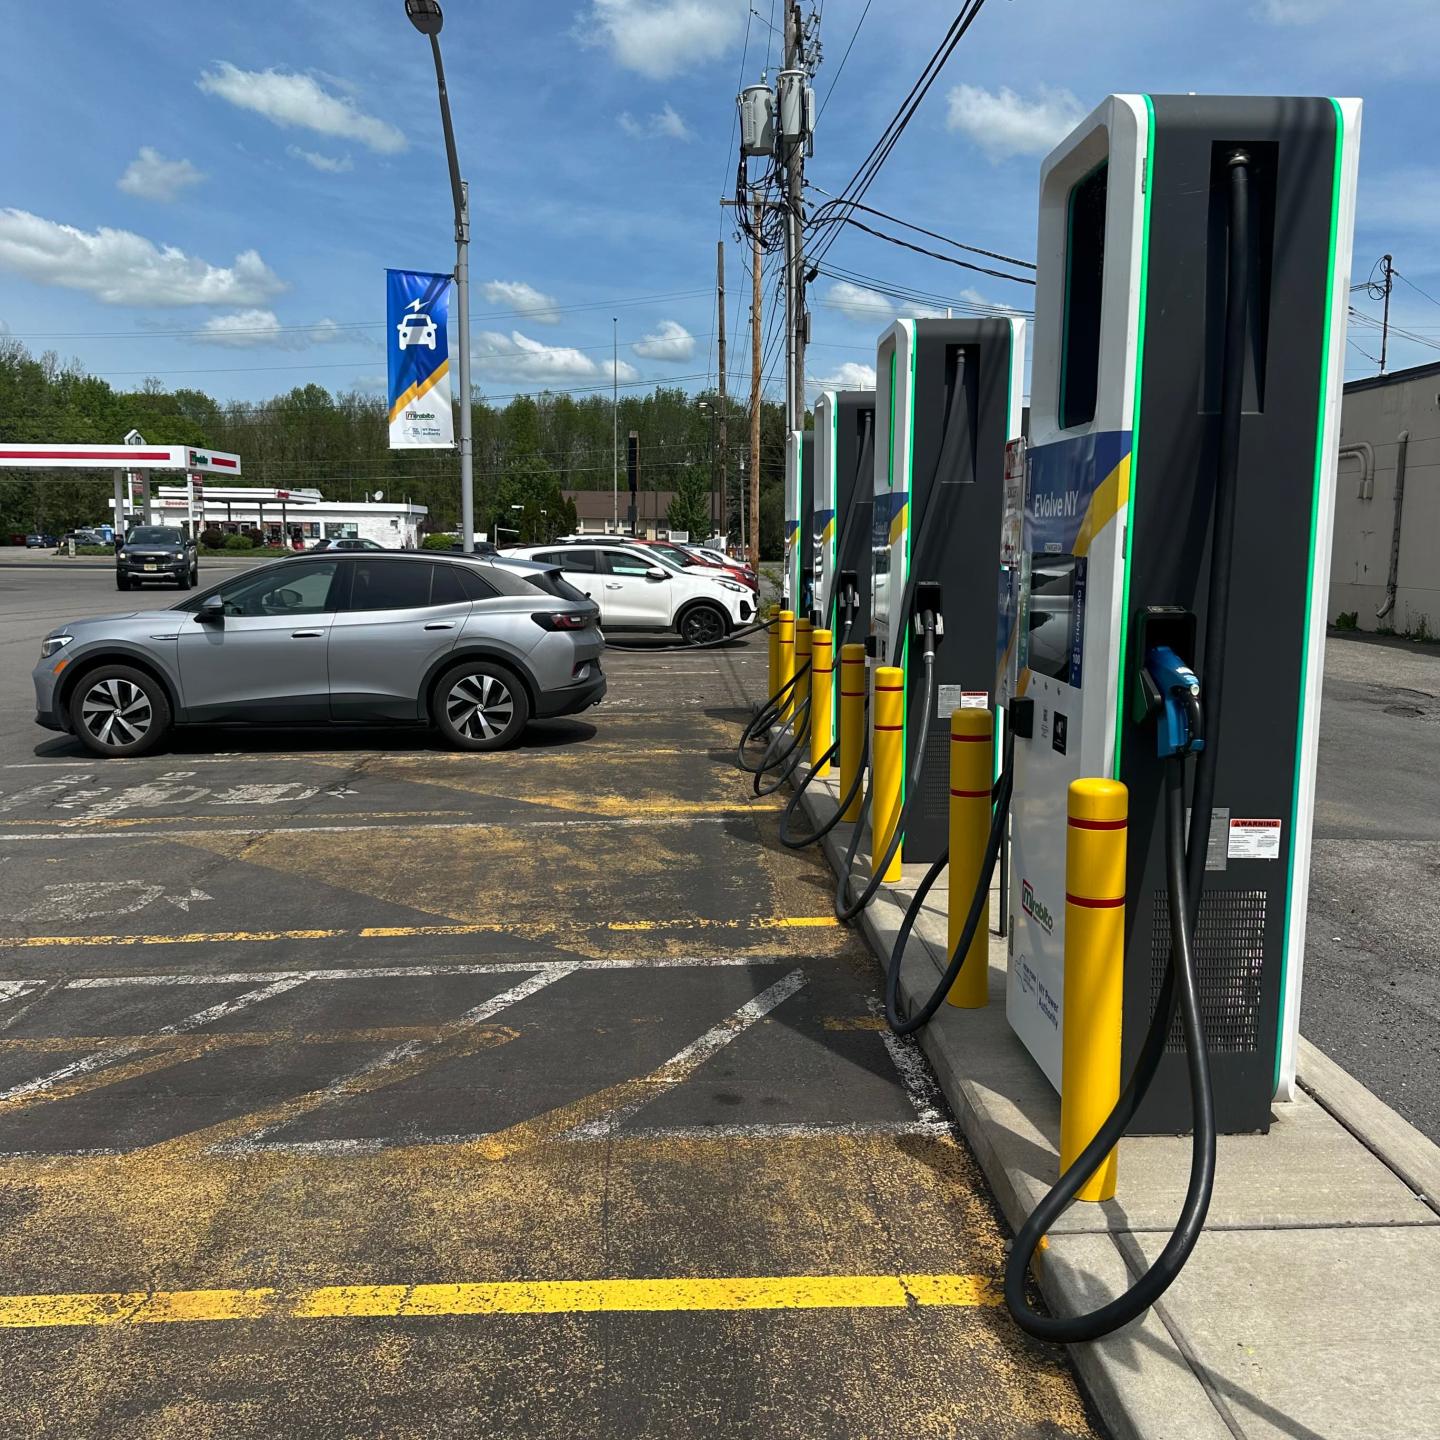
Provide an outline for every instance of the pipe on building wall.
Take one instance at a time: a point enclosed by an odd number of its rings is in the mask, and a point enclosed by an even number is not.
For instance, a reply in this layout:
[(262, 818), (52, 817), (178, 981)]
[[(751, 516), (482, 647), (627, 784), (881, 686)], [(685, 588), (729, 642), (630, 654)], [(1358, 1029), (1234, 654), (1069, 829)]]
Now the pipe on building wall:
[(1373, 497), (1375, 464), (1374, 448), (1366, 441), (1357, 441), (1339, 447), (1339, 457), (1341, 461), (1347, 458), (1358, 458), (1363, 466), (1358, 499), (1369, 500)]
[(1398, 566), (1401, 542), (1404, 492), (1409, 435), (1408, 429), (1399, 431), (1393, 509), (1393, 524), (1391, 548), (1385, 600), (1376, 612), (1377, 619), (1383, 619), (1390, 614), (1395, 606), (1398, 586)]

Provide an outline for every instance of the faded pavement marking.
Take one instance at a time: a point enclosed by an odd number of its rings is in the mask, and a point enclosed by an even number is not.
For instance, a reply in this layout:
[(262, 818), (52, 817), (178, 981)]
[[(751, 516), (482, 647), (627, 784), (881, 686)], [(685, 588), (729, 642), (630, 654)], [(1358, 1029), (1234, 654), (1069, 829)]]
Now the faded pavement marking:
[(287, 1291), (270, 1288), (78, 1293), (0, 1296), (0, 1328), (88, 1327), (277, 1319), (438, 1318), (464, 1316), (648, 1312), (995, 1307), (1004, 1301), (999, 1285), (989, 1276), (974, 1274), (897, 1274), (796, 1276), (680, 1277), (326, 1286)]

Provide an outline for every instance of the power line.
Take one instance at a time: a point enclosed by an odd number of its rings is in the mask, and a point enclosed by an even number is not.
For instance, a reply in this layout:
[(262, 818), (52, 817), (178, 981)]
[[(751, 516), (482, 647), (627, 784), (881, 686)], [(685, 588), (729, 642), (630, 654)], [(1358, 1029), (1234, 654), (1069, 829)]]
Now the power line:
[[(149, 329), (118, 332), (11, 332), (3, 338), (40, 340), (184, 338), (195, 336), (214, 338), (216, 332), (202, 328), (193, 329)], [(382, 320), (341, 322), (319, 321), (302, 324), (229, 329), (223, 332), (224, 336), (258, 335), (263, 336), (302, 332), (383, 329), (387, 322)], [(649, 304), (667, 300), (690, 298), (711, 293), (709, 287), (690, 290), (652, 294), (626, 299), (579, 303), (544, 307), (538, 313), (582, 311)], [(471, 314), (471, 321), (498, 320), (506, 319), (524, 321), (527, 317), (525, 313), (509, 310), (485, 314)]]
[[(983, 8), (985, 0), (967, 0), (901, 105), (871, 150), (837, 198), (844, 202), (861, 200), (891, 153), (950, 56)], [(812, 265), (822, 259), (840, 232), (841, 222), (838, 216), (829, 222), (830, 228), (821, 241), (818, 252), (811, 257)]]
[(822, 101), (816, 117), (815, 128), (818, 129), (819, 123), (838, 83), (873, 1), (867, 0), (832, 80)]
[(961, 250), (1030, 270), (1037, 270), (1036, 263), (958, 241), (950, 237), (910, 222), (892, 214), (856, 201), (842, 201), (838, 199), (831, 199), (814, 213), (810, 221), (812, 225), (818, 222), (825, 210), (838, 205), (844, 205), (848, 211), (859, 210)]
[(870, 235), (913, 252), (978, 273), (1016, 283), (1034, 286), (1037, 282), (1032, 278), (1014, 275), (940, 253), (878, 230), (849, 215), (840, 216), (840, 223), (850, 225)]

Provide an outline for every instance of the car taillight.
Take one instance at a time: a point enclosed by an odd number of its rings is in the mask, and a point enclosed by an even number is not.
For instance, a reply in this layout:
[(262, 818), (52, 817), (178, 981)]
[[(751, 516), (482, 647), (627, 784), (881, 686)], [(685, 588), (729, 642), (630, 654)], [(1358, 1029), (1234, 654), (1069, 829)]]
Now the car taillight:
[(579, 631), (590, 627), (593, 622), (593, 616), (585, 612), (536, 612), (532, 614), (532, 619), (543, 628), (554, 631)]

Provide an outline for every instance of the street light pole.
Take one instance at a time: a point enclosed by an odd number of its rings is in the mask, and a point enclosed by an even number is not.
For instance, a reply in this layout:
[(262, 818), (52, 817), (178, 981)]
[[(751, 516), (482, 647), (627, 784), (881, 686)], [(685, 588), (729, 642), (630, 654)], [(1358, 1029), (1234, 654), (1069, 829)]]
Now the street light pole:
[(474, 553), (473, 447), (470, 378), (470, 359), (468, 186), (460, 174), (438, 35), (443, 25), (443, 14), (437, 0), (405, 0), (405, 11), (415, 28), (430, 39), (435, 68), (454, 209), (456, 250), (455, 297), (458, 315), (460, 418), (461, 521), (463, 552)]

